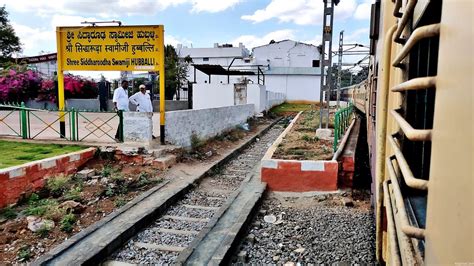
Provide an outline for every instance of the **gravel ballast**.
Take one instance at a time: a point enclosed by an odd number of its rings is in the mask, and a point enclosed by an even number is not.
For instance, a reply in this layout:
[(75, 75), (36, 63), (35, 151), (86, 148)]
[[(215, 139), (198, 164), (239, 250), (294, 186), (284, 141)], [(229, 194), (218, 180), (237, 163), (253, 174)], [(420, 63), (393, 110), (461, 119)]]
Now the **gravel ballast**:
[[(315, 264), (326, 263), (375, 263), (375, 231), (373, 214), (368, 198), (354, 202), (354, 207), (345, 207), (343, 201), (344, 197), (339, 194), (299, 198), (283, 198), (271, 193), (264, 201), (259, 211), (253, 220), (246, 235), (232, 258), (232, 263), (271, 264), (300, 263), (305, 264), (311, 263)], [(273, 215), (278, 219), (274, 224), (265, 222), (264, 217), (267, 215)]]
[[(254, 143), (244, 150), (242, 153), (219, 169), (217, 169), (213, 175), (206, 177), (194, 188), (181, 199), (166, 210), (163, 215), (176, 216), (184, 218), (188, 218), (211, 219), (219, 210), (199, 209), (195, 207), (221, 207), (240, 186), (242, 182), (250, 171), (256, 167), (267, 150), (283, 130), (282, 126), (276, 125)], [(176, 235), (159, 232), (159, 229), (169, 229), (189, 231), (201, 231), (208, 222), (170, 219), (162, 216), (149, 226), (133, 237), (118, 251), (117, 251), (107, 259), (117, 261), (138, 264), (156, 264), (160, 265), (173, 263), (180, 252), (157, 251), (144, 248), (136, 245), (136, 243), (150, 243), (158, 245), (165, 245), (177, 247), (185, 247), (189, 245), (195, 237), (195, 235)], [(194, 205), (195, 209), (189, 208), (183, 205)]]

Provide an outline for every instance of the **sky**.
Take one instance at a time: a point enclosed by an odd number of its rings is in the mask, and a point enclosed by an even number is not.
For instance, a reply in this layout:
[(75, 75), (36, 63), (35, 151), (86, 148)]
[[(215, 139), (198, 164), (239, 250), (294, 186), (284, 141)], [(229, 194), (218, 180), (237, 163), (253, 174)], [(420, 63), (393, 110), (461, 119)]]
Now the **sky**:
[[(33, 56), (43, 53), (56, 52), (55, 30), (56, 26), (76, 26), (85, 21), (102, 21), (119, 20), (125, 25), (165, 25), (165, 43), (175, 45), (180, 43), (189, 47), (213, 47), (214, 43), (230, 43), (236, 45), (241, 41), (248, 49), (268, 43), (272, 40), (290, 39), (316, 45), (321, 44), (323, 0), (101, 0), (68, 0), (0, 0), (0, 5), (5, 5), (11, 23), (22, 44), (23, 50), (21, 56)], [(344, 43), (358, 43), (368, 45), (368, 38), (371, 0), (342, 0), (335, 9), (333, 51), (337, 50), (339, 32), (344, 29)], [(358, 60), (348, 56), (343, 59), (347, 64)]]

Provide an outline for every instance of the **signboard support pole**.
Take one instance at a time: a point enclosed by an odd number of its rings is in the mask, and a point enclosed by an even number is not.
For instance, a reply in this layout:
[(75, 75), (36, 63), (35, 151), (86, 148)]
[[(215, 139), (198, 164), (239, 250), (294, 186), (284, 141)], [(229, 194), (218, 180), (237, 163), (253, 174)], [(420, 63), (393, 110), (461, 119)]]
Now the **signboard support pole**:
[[(163, 55), (160, 59), (159, 66), (159, 89), (160, 109), (160, 141), (161, 145), (165, 145), (165, 66), (164, 39), (163, 41), (163, 45), (159, 48), (163, 49)], [(164, 36), (164, 33), (160, 36)], [(164, 31), (163, 27), (161, 30)]]
[[(58, 68), (57, 76), (58, 82), (58, 105), (60, 120), (59, 118), (60, 128), (60, 136), (61, 138), (65, 138), (66, 134), (65, 113), (63, 112), (65, 109), (65, 105), (64, 84), (64, 76), (61, 62), (62, 58), (62, 53), (58, 50), (57, 56)], [(58, 44), (57, 45), (58, 49), (60, 46), (60, 33), (58, 29), (56, 33), (57, 37), (56, 39)]]

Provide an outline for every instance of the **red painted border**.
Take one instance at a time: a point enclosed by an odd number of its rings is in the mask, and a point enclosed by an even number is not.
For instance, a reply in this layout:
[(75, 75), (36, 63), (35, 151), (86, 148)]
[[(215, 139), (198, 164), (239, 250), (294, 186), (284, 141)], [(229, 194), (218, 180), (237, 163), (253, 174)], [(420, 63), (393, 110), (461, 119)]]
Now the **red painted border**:
[(324, 171), (312, 170), (301, 170), (301, 161), (270, 160), (272, 163), (277, 164), (277, 168), (269, 168), (262, 165), (261, 174), (262, 181), (267, 183), (268, 188), (272, 191), (289, 192), (299, 192), (322, 191), (334, 191), (338, 189), (338, 165), (337, 161), (319, 161), (324, 164)]
[(30, 193), (37, 191), (43, 187), (47, 178), (63, 173), (68, 174), (74, 173), (77, 169), (83, 165), (95, 155), (96, 148), (89, 148), (85, 150), (37, 161), (14, 167), (7, 168), (0, 171), (0, 209), (10, 204), (15, 203), (22, 197)]

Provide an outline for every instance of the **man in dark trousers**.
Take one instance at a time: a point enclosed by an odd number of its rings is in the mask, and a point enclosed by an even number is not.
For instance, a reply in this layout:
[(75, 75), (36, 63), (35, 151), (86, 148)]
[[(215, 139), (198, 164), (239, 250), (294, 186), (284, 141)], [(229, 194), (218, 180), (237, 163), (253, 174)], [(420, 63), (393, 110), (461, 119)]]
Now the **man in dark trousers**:
[(98, 85), (99, 93), (100, 111), (108, 111), (109, 85), (107, 81), (106, 82), (105, 77), (102, 76), (101, 80)]
[[(129, 106), (128, 87), (129, 85), (127, 80), (122, 80), (121, 85), (121, 86), (114, 90), (113, 98), (114, 108), (115, 111), (125, 111), (123, 112), (129, 111)], [(121, 141), (120, 137), (120, 127), (121, 129), (122, 125), (120, 122), (115, 137), (115, 139), (117, 142)]]

